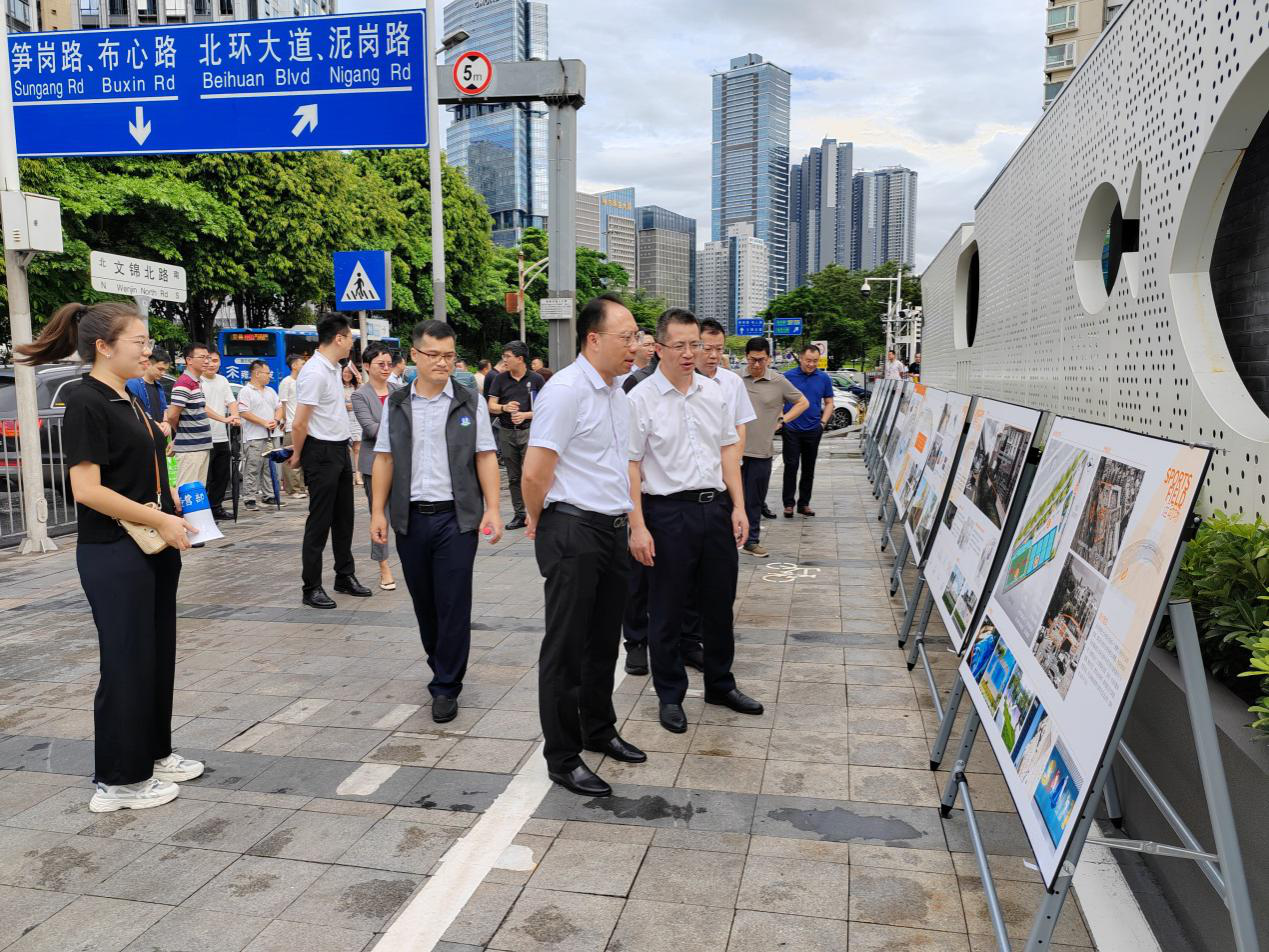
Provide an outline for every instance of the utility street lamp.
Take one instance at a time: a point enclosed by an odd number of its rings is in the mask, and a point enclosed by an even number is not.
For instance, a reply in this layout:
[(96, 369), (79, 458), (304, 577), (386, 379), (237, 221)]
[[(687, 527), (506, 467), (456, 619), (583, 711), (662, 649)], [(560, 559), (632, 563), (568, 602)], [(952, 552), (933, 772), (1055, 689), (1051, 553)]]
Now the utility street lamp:
[(526, 270), (523, 249), (518, 252), (518, 304), (519, 326), (519, 340), (526, 341), (525, 312), (525, 295), (526, 287), (535, 279), (544, 275), (549, 264), (549, 256), (536, 262)]

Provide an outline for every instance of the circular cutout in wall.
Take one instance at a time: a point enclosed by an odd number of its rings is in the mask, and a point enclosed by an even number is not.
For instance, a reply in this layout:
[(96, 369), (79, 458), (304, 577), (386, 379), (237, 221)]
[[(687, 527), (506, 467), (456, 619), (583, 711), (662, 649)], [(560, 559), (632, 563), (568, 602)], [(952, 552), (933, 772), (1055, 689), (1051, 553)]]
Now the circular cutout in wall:
[(1129, 273), (1130, 289), (1135, 294), (1137, 284), (1139, 244), (1140, 168), (1137, 168), (1132, 189), (1134, 199), (1126, 211), (1113, 184), (1104, 182), (1095, 189), (1086, 209), (1076, 243), (1074, 268), (1077, 290), (1084, 309), (1090, 314), (1098, 314), (1104, 309), (1121, 273)]
[(977, 242), (972, 240), (963, 250), (958, 260), (953, 308), (953, 343), (956, 348), (965, 349), (974, 346), (979, 312), (980, 284), (980, 257)]

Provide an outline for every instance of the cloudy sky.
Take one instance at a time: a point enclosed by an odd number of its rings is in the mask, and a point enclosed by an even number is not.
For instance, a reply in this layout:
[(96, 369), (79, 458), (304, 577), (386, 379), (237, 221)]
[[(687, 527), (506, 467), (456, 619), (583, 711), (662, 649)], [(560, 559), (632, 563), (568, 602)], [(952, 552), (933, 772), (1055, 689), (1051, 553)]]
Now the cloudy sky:
[[(980, 0), (955, 4), (943, 0), (638, 0), (548, 0), (551, 56), (582, 59), (587, 65), (587, 103), (579, 115), (578, 187), (584, 191), (634, 185), (639, 204), (658, 204), (697, 218), (702, 242), (709, 239), (711, 73), (727, 68), (731, 58), (751, 51), (792, 72), (791, 156), (794, 162), (825, 137), (855, 143), (855, 169), (901, 164), (919, 171), (917, 267), (924, 267), (960, 222), (971, 218), (973, 205), (1041, 114), (1044, 0)], [(340, 13), (419, 5), (409, 0), (338, 0)]]

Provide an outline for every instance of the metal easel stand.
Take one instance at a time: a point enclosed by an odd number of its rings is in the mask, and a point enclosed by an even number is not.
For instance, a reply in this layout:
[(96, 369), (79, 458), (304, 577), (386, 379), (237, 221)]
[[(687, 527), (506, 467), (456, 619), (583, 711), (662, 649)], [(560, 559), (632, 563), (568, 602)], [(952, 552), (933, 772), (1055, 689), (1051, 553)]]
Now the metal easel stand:
[[(1224, 770), (1214, 725), (1210, 699), (1191, 606), (1188, 601), (1168, 602), (1166, 610), (1173, 626), (1208, 809), (1217, 852), (1206, 852), (1123, 741), (1123, 732), (1146, 666), (1140, 663), (1129, 686), (1125, 703), (1073, 834), (1067, 857), (1052, 890), (1047, 890), (1033, 921), (1024, 952), (1039, 952), (1048, 949), (1085, 843), (1089, 841), (1099, 802), (1112, 781), (1111, 767), (1117, 755), (1123, 758), (1186, 846), (1182, 848), (1159, 843), (1091, 837), (1091, 841), (1106, 847), (1195, 860), (1228, 907), (1238, 952), (1260, 951)], [(965, 771), (981, 721), (975, 707), (970, 713), (953, 771), (941, 799), (941, 816), (948, 817), (959, 794), (963, 806), (999, 951), (1011, 952), (1006, 926), (988, 865), (986, 848), (978, 826)], [(1170, 594), (1190, 535), (1186, 535), (1173, 563), (1167, 590)], [(1154, 643), (1165, 609), (1161, 605), (1150, 626), (1148, 645)]]

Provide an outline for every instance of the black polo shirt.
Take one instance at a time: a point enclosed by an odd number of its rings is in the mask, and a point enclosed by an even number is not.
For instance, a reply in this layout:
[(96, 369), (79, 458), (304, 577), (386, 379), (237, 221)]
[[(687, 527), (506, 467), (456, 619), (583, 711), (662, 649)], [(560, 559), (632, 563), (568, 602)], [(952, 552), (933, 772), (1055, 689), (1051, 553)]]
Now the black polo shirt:
[[(545, 382), (542, 375), (527, 369), (525, 374), (518, 382), (509, 371), (500, 373), (491, 385), (487, 384), (488, 390), (485, 397), (495, 399), (501, 404), (512, 402), (518, 402), (521, 412), (530, 412), (533, 408), (533, 403)], [(517, 427), (512, 421), (510, 413), (504, 413), (499, 416), (500, 425), (504, 428), (512, 429), (530, 427), (530, 421), (523, 422)]]
[[(142, 504), (156, 501), (156, 465), (163, 512), (176, 513), (169, 491), (163, 437), (156, 427), (148, 431), (143, 420), (144, 411), (133, 399), (121, 396), (107, 385), (90, 376), (84, 376), (82, 385), (68, 388), (63, 426), (63, 455), (66, 468), (86, 462), (100, 466), (100, 484)], [(114, 519), (77, 503), (78, 543), (111, 543), (127, 535)]]

